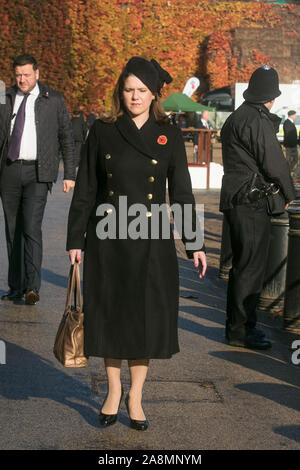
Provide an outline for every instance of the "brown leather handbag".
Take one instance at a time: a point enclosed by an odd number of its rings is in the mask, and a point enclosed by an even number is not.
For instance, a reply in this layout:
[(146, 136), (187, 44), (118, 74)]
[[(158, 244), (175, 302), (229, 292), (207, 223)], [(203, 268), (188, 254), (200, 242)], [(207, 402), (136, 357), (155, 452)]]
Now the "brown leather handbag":
[[(77, 261), (75, 264), (71, 265), (68, 282), (67, 296), (65, 310), (56, 335), (53, 351), (56, 358), (66, 367), (84, 367), (88, 365), (88, 360), (84, 355), (84, 328), (83, 330), (84, 315), (82, 311), (82, 300), (80, 284), (80, 269)], [(72, 298), (74, 294), (74, 305), (72, 305)]]

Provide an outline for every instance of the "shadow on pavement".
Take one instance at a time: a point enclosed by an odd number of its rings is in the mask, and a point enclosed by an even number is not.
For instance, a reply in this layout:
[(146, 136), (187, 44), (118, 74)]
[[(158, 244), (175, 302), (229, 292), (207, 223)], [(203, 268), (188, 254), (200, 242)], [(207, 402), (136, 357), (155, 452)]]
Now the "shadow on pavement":
[(206, 212), (205, 210), (205, 218), (210, 219), (223, 220), (223, 215), (222, 213)]
[[(67, 406), (77, 411), (92, 427), (99, 428), (97, 413), (94, 409), (97, 404), (91, 397), (91, 392), (90, 387), (82, 383), (82, 373), (81, 376), (81, 381), (77, 380), (60, 370), (53, 367), (51, 362), (36, 354), (10, 342), (6, 342), (6, 346), (7, 364), (1, 366), (0, 394), (11, 401), (27, 400), (33, 397), (46, 398)], [(84, 403), (78, 403), (78, 399)], [(76, 403), (71, 400), (76, 400)]]
[[(237, 389), (258, 395), (281, 405), (300, 412), (300, 406), (299, 395), (300, 389), (299, 376), (298, 378), (298, 386), (296, 387), (282, 384), (270, 383), (254, 383), (240, 384), (235, 386)], [(300, 441), (300, 435), (299, 437), (299, 443)]]
[(300, 375), (297, 367), (287, 363), (279, 361), (275, 358), (270, 356), (268, 352), (242, 351), (217, 351), (209, 353), (212, 356), (224, 360), (229, 361), (243, 367), (270, 377), (290, 385), (262, 382), (238, 384), (234, 385), (238, 389), (254, 394), (258, 395), (294, 410), (300, 412), (300, 403), (299, 399), (300, 389)]
[[(258, 317), (259, 328), (261, 328), (261, 321), (268, 337), (270, 335), (274, 346), (271, 350), (265, 351), (250, 350), (239, 348), (232, 350), (231, 346), (227, 345), (225, 338), (226, 300), (227, 283), (218, 278), (218, 269), (214, 267), (208, 269), (206, 279), (199, 281), (193, 265), (182, 258), (179, 263), (180, 269), (180, 296), (191, 300), (193, 304), (180, 306), (180, 311), (183, 315), (179, 316), (179, 327), (191, 333), (199, 335), (213, 341), (224, 345), (221, 351), (209, 352), (210, 355), (224, 361), (228, 361), (249, 370), (262, 374), (267, 380), (268, 377), (285, 383), (251, 383), (235, 384), (236, 388), (265, 398), (299, 412), (300, 408), (299, 394), (300, 390), (300, 379), (299, 368), (291, 364), (292, 351), (291, 347), (292, 341), (300, 337), (300, 336), (282, 329), (281, 318), (275, 319), (265, 313), (259, 312)], [(295, 436), (295, 428), (281, 427), (278, 432)], [(213, 323), (206, 324), (207, 320)]]
[[(63, 276), (48, 269), (42, 268), (42, 280), (54, 285), (61, 287), (66, 287), (68, 283), (68, 275)], [(67, 272), (67, 268), (66, 270), (66, 274)]]
[(277, 434), (281, 435), (290, 439), (292, 439), (299, 443), (300, 443), (300, 424), (299, 426), (295, 425), (291, 425), (289, 426), (281, 426), (273, 428), (273, 431)]

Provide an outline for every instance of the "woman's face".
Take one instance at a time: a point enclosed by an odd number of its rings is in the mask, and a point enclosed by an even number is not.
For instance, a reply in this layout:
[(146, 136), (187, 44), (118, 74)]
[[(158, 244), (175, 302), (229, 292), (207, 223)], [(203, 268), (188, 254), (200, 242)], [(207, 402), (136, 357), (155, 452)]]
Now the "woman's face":
[(152, 102), (155, 98), (153, 94), (145, 84), (138, 78), (134, 75), (130, 75), (125, 81), (123, 90), (122, 94), (123, 98), (123, 102), (126, 108), (130, 114), (132, 118), (136, 118), (136, 117), (149, 114), (150, 107)]

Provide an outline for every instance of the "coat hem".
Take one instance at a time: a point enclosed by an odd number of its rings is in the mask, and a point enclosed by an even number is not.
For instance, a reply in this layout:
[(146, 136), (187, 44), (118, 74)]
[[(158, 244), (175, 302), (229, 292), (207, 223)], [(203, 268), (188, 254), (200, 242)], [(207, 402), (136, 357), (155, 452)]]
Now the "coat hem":
[(85, 355), (87, 358), (92, 357), (107, 358), (111, 359), (130, 360), (152, 359), (169, 359), (174, 355), (180, 352), (179, 348), (178, 350), (175, 351), (169, 354), (157, 354), (141, 355), (143, 356), (138, 355), (132, 356), (134, 355), (126, 355), (126, 357), (123, 355), (119, 356), (114, 354), (114, 355), (95, 352), (89, 353), (86, 352)]

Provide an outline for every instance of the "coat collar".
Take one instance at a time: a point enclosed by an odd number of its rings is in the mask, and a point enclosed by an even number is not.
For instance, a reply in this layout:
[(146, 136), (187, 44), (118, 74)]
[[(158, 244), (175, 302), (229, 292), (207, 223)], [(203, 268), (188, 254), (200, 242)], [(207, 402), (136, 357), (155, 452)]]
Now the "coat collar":
[(49, 88), (43, 83), (39, 81), (38, 80), (39, 89), (40, 87), (40, 92), (39, 96), (42, 96), (46, 98), (49, 98), (49, 96), (51, 92), (50, 88)]
[(248, 102), (244, 102), (248, 105), (252, 107), (257, 109), (263, 116), (269, 119), (272, 123), (276, 132), (278, 132), (280, 123), (281, 123), (281, 118), (275, 114), (270, 112), (269, 109), (264, 106), (264, 104), (256, 104)]
[[(156, 159), (158, 157), (157, 150), (155, 152), (155, 147), (151, 145), (152, 138), (155, 142), (155, 136), (157, 133), (157, 124), (153, 115), (150, 114), (149, 118), (141, 129), (139, 130), (136, 126), (134, 122), (127, 113), (125, 113), (118, 118), (115, 124), (118, 130), (127, 142), (141, 153), (148, 157), (152, 159)], [(144, 138), (149, 136), (149, 138)]]
[[(39, 97), (44, 96), (42, 97), (48, 98), (51, 90), (42, 83), (43, 82), (38, 81), (39, 91), (40, 89), (39, 96)], [(14, 85), (6, 91), (6, 94), (10, 96), (14, 102), (18, 89), (19, 88), (15, 85)]]

